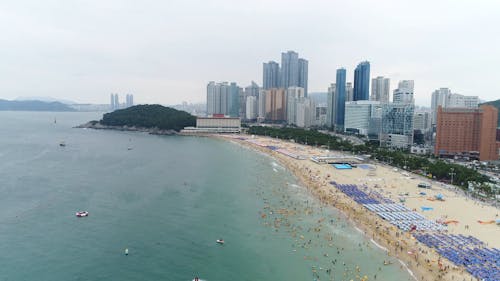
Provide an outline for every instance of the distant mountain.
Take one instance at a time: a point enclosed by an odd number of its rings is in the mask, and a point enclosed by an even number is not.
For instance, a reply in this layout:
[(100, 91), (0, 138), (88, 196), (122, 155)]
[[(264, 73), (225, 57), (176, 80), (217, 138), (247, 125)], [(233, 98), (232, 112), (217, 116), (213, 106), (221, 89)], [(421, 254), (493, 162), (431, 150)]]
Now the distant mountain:
[(55, 112), (64, 111), (75, 111), (75, 109), (71, 108), (65, 104), (58, 102), (46, 102), (34, 100), (28, 101), (12, 101), (4, 100), (0, 99), (0, 110), (5, 111), (57, 111)]
[(71, 105), (72, 104), (76, 104), (76, 102), (64, 99), (60, 99), (49, 97), (43, 96), (37, 97), (39, 96), (36, 96), (32, 97), (18, 97), (14, 100), (17, 101), (33, 101), (52, 102), (59, 102), (65, 104)]
[(147, 128), (158, 128), (164, 130), (172, 130), (179, 131), (185, 127), (190, 126), (196, 126), (196, 117), (184, 111), (180, 111), (172, 108), (159, 105), (155, 105), (138, 105), (104, 114), (102, 120), (98, 123), (108, 126), (123, 126)]
[(491, 105), (498, 109), (499, 113), (498, 120), (499, 122), (498, 127), (500, 127), (500, 98), (499, 100), (491, 101), (480, 104), (481, 105)]

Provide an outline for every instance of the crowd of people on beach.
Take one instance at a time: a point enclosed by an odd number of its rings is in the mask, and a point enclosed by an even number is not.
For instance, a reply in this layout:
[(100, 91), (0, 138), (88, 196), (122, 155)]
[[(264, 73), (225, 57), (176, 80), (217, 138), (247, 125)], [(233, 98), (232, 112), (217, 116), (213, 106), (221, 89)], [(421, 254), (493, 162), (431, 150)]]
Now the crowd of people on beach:
[[(308, 189), (319, 201), (321, 208), (332, 206), (341, 211), (340, 216), (344, 216), (349, 222), (361, 228), (362, 232), (377, 246), (387, 251), (388, 258), (391, 262), (385, 261), (380, 268), (383, 272), (384, 265), (389, 265), (397, 261), (402, 269), (408, 270), (415, 280), (474, 280), (463, 267), (459, 267), (440, 256), (436, 251), (423, 244), (419, 244), (409, 232), (400, 230), (356, 203), (350, 198), (329, 184), (332, 179), (328, 174), (313, 165), (267, 149), (264, 142), (253, 148), (272, 155), (288, 168)], [(377, 277), (375, 271), (364, 275), (359, 265), (350, 265), (337, 262), (335, 258), (329, 262), (338, 267), (316, 267), (312, 269), (314, 278), (319, 280), (322, 274), (329, 280), (373, 280)], [(298, 237), (299, 244), (294, 245), (295, 249), (307, 249), (318, 245), (317, 238), (328, 237), (329, 230), (324, 232), (324, 226), (305, 229), (305, 234), (316, 233), (316, 238), (306, 239), (307, 235), (302, 234), (303, 238), (297, 233), (303, 229), (297, 228), (289, 233)], [(264, 223), (271, 227), (278, 227), (276, 231), (283, 227), (288, 225), (285, 219), (273, 217), (272, 224), (268, 221)], [(310, 257), (305, 254), (304, 259), (314, 261), (334, 256), (326, 253), (321, 257)], [(280, 212), (272, 211), (271, 216), (263, 210), (262, 215), (264, 220), (269, 219)], [(344, 249), (335, 246), (333, 254), (344, 255)], [(385, 185), (391, 184), (383, 180), (375, 185)], [(340, 238), (330, 233), (332, 240), (336, 241)], [(363, 247), (372, 247), (371, 243), (365, 243)], [(278, 143), (274, 141), (273, 146), (279, 147)], [(339, 266), (343, 269), (338, 275)], [(379, 280), (383, 274), (378, 273)], [(370, 171), (369, 176), (376, 173)], [(335, 228), (343, 226), (335, 224)], [(288, 203), (283, 201), (284, 207)], [(360, 179), (350, 179), (359, 181)], [(314, 232), (319, 229), (319, 233)]]

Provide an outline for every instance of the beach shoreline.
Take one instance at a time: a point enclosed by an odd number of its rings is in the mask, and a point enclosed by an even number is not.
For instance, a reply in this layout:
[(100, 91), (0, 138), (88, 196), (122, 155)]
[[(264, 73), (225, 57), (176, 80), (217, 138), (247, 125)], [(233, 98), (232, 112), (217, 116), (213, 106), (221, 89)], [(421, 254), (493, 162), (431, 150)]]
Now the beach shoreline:
[[(347, 220), (362, 233), (377, 247), (386, 251), (388, 256), (399, 259), (401, 268), (405, 268), (415, 280), (474, 280), (476, 279), (463, 268), (456, 267), (453, 263), (442, 257), (434, 250), (419, 242), (407, 232), (401, 231), (387, 221), (382, 219), (374, 213), (369, 211), (328, 183), (332, 180), (348, 183), (348, 179), (335, 175), (334, 171), (325, 174), (325, 169), (318, 169), (328, 167), (314, 163), (308, 159), (302, 160), (293, 158), (281, 153), (234, 136), (218, 135), (213, 135), (213, 137), (236, 142), (241, 145), (270, 156), (275, 159), (292, 173), (300, 184), (306, 188), (324, 204), (337, 209), (346, 216)], [(261, 137), (257, 137), (259, 141), (266, 141), (278, 145), (282, 145), (288, 142)], [(240, 135), (241, 138), (251, 138), (246, 135)], [(300, 149), (310, 149), (302, 145)], [(353, 178), (349, 183), (356, 183)], [(299, 144), (290, 144), (295, 146)]]

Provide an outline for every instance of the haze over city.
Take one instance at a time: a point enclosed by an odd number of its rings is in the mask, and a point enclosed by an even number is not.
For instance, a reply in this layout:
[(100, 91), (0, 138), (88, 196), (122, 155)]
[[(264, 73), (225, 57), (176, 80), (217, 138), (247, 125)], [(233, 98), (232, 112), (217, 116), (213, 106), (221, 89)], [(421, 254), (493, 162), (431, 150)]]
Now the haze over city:
[(222, 1), (148, 1), (144, 2), (122, 1), (31, 1), (0, 3), (0, 30), (2, 34), (0, 76), (0, 98), (12, 99), (22, 96), (49, 96), (84, 103), (108, 103), (110, 92), (134, 93), (136, 103), (152, 103), (173, 104), (183, 102), (205, 102), (207, 81), (233, 81), (244, 87), (254, 81), (262, 87), (262, 63), (272, 60), (279, 61), (281, 51), (294, 50), (309, 61), (309, 92), (326, 92), (329, 84), (335, 82), (336, 68), (346, 67), (348, 81), (352, 82), (354, 69), (359, 62), (367, 60), (371, 63), (371, 77), (384, 76), (391, 79), (391, 91), (397, 87), (398, 80), (415, 80), (415, 100), (417, 105), (430, 106), (431, 93), (437, 88), (448, 87), (454, 92), (466, 95), (475, 95), (484, 100), (497, 99), (500, 85), (487, 81), (494, 81), (500, 59), (500, 40), (498, 34), (500, 3), (493, 1), (420, 1), (416, 2), (390, 1)]

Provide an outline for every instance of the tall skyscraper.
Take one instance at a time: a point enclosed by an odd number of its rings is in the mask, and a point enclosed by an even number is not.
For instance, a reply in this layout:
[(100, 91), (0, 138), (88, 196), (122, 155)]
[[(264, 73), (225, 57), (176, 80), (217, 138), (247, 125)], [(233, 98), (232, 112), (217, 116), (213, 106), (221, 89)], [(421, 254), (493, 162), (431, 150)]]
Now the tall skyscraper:
[(111, 111), (115, 110), (114, 95), (112, 92), (110, 95), (110, 109)]
[(302, 58), (299, 58), (298, 53), (293, 51), (289, 51), (282, 54), (281, 58), (280, 81), (280, 87), (287, 89), (296, 86), (304, 88), (305, 93), (307, 97), (308, 77), (308, 61)]
[(114, 95), (114, 104), (115, 108), (113, 109), (117, 110), (115, 109), (120, 109), (119, 97), (117, 93)]
[(327, 127), (332, 128), (334, 127), (335, 123), (335, 115), (336, 111), (335, 106), (335, 102), (336, 96), (335, 98), (336, 84), (332, 83), (328, 89), (327, 96), (327, 118), (326, 123)]
[(307, 92), (308, 86), (308, 61), (304, 59), (300, 58), (299, 57), (298, 64), (298, 86), (304, 89), (305, 97), (307, 97), (308, 91)]
[(273, 88), (279, 88), (280, 86), (280, 68), (278, 63), (274, 61), (270, 61), (267, 63), (263, 63), (263, 87), (265, 90)]
[(393, 95), (393, 102), (395, 103), (399, 103), (414, 104), (414, 81), (412, 80), (403, 80), (398, 83), (398, 88), (394, 90)]
[(207, 86), (207, 93), (206, 112), (207, 116), (209, 116), (219, 111), (220, 109), (220, 105), (218, 110), (216, 105), (218, 102), (216, 99), (216, 95), (217, 90), (216, 87), (217, 87), (214, 81), (210, 81)]
[(303, 88), (299, 87), (290, 87), (286, 90), (287, 110), (287, 123), (297, 125), (297, 106), (299, 102), (305, 98), (305, 92)]
[(354, 101), (361, 100), (369, 100), (369, 93), (370, 71), (370, 63), (367, 61), (359, 63), (355, 70), (354, 77)]
[(259, 92), (258, 101), (257, 99), (258, 107), (258, 121), (264, 121), (266, 116), (266, 95), (268, 90), (260, 89)]
[(207, 86), (207, 115), (220, 114), (229, 115), (232, 117), (239, 117), (239, 108), (240, 104), (239, 99), (240, 89), (235, 82), (228, 84), (227, 82), (217, 83), (211, 81)]
[(246, 97), (246, 116), (245, 116), (247, 120), (253, 120), (257, 118), (258, 114), (258, 110), (257, 97), (255, 96), (250, 95)]
[(266, 90), (265, 98), (266, 116), (266, 120), (272, 121), (276, 121), (280, 122), (286, 120), (286, 94), (283, 88), (275, 89)]
[(258, 84), (253, 81), (252, 80), (250, 86), (245, 87), (244, 91), (240, 91), (240, 117), (245, 118), (246, 116), (246, 109), (247, 97), (249, 96), (253, 96), (257, 98), (258, 98), (260, 88), (259, 88)]
[(437, 110), (439, 106), (446, 107), (446, 102), (448, 98), (449, 95), (451, 95), (451, 90), (447, 88), (442, 88), (435, 90), (432, 94), (431, 104), (432, 118), (432, 124), (435, 125), (437, 121)]
[(353, 91), (353, 87), (351, 82), (347, 82), (346, 85), (346, 101), (352, 101), (354, 100)]
[(281, 87), (286, 89), (292, 86), (299, 86), (299, 62), (298, 53), (293, 51), (289, 51), (286, 53), (282, 53), (281, 58)]
[(133, 106), (134, 102), (133, 104), (133, 94), (127, 94), (126, 97), (126, 107), (130, 107)]
[(336, 70), (336, 86), (334, 103), (335, 107), (335, 130), (344, 130), (345, 107), (346, 87), (346, 68), (341, 68)]
[(315, 120), (314, 116), (315, 112), (315, 105), (312, 99), (308, 98), (301, 98), (298, 102), (296, 106), (296, 117), (295, 123), (298, 127), (307, 128), (313, 125)]
[(381, 76), (372, 79), (371, 98), (371, 100), (376, 101), (378, 101), (382, 103), (388, 103), (389, 101), (390, 84), (390, 80), (389, 78), (385, 78)]
[(229, 87), (228, 100), (228, 112), (231, 117), (239, 117), (240, 107), (240, 92), (241, 88), (234, 82), (232, 82)]

